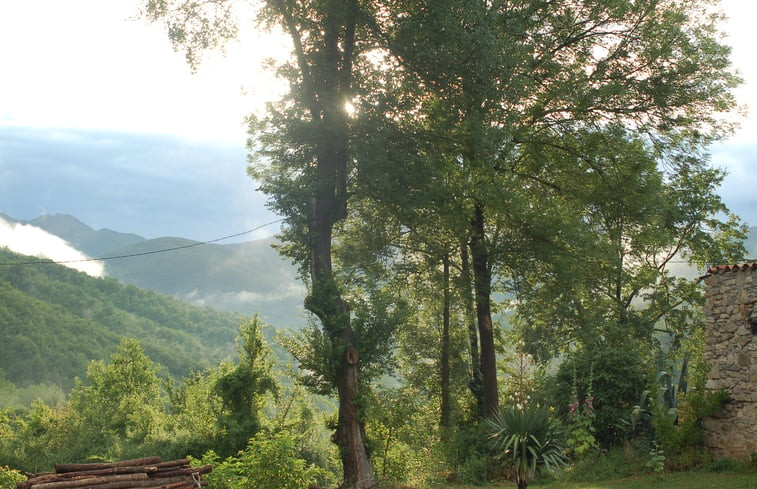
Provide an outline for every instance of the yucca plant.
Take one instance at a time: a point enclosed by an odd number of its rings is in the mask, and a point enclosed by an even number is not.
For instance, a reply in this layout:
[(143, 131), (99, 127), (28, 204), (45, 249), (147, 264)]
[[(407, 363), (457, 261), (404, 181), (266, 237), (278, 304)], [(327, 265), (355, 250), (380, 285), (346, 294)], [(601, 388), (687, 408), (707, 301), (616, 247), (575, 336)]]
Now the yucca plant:
[(518, 489), (525, 489), (535, 473), (543, 467), (549, 469), (564, 466), (567, 462), (567, 458), (559, 441), (559, 432), (555, 424), (550, 417), (547, 409), (533, 406), (528, 406), (523, 408), (511, 407), (501, 410), (495, 415), (486, 420), (489, 428), (488, 440), (498, 459), (513, 468)]

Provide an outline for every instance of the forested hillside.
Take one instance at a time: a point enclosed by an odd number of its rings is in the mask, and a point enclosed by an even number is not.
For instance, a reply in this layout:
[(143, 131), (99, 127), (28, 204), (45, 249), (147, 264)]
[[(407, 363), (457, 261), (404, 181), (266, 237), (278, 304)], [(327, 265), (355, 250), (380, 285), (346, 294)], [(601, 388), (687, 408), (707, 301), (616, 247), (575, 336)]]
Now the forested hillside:
[(115, 349), (123, 336), (139, 339), (150, 359), (162, 365), (168, 373), (178, 377), (213, 364), (235, 354), (233, 344), (243, 317), (237, 315), (188, 305), (178, 300), (129, 285), (124, 285), (111, 278), (97, 279), (76, 271), (54, 264), (23, 265), (29, 258), (0, 249), (0, 332), (0, 367), (7, 379), (20, 387), (35, 383), (54, 383), (66, 389), (72, 387), (74, 376), (83, 377), (89, 360), (107, 358)]
[[(24, 221), (0, 214), (6, 221), (33, 225), (68, 242), (75, 248), (91, 257), (123, 257), (105, 262), (107, 274), (125, 283), (171, 296), (196, 305), (205, 305), (221, 310), (249, 315), (259, 313), (263, 320), (280, 327), (296, 327), (304, 324), (303, 311), (304, 288), (296, 276), (295, 266), (280, 257), (272, 246), (276, 240), (272, 238), (232, 244), (205, 244), (179, 237), (165, 237), (149, 239), (134, 234), (105, 229), (95, 230), (73, 216), (64, 214), (44, 215), (28, 221)], [(166, 249), (175, 249), (169, 253), (154, 253)]]

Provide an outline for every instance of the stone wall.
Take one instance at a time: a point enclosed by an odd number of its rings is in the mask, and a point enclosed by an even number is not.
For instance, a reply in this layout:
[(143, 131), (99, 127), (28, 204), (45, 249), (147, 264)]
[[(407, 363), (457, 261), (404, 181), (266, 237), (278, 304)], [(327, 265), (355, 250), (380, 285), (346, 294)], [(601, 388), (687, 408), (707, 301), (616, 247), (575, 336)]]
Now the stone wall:
[(757, 452), (757, 264), (712, 267), (705, 276), (706, 292), (705, 312), (707, 325), (705, 358), (711, 366), (707, 384), (707, 390), (723, 390), (729, 393), (731, 400), (718, 414), (705, 420), (705, 441), (716, 458), (729, 457), (746, 460)]

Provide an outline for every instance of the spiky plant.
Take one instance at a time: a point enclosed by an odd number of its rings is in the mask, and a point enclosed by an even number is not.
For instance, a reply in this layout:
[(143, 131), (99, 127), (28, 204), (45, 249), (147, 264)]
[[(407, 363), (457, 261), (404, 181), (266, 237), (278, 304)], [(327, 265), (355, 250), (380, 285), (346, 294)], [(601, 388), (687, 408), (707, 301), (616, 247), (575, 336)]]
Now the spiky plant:
[(557, 427), (551, 419), (547, 409), (533, 406), (527, 406), (523, 408), (509, 407), (501, 410), (495, 415), (486, 420), (489, 428), (488, 439), (491, 447), (502, 461), (513, 468), (518, 489), (525, 489), (535, 473), (543, 467), (549, 469), (560, 467), (568, 463), (559, 440)]

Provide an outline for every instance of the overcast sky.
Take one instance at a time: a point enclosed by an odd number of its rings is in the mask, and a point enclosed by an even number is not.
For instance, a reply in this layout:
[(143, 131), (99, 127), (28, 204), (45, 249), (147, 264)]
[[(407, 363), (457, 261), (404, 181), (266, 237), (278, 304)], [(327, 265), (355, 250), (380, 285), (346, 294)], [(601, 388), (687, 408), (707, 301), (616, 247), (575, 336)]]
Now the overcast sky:
[[(243, 45), (231, 44), (226, 57), (215, 55), (206, 60), (197, 74), (192, 75), (181, 54), (174, 53), (161, 27), (133, 19), (138, 0), (7, 0), (0, 4), (0, 212), (25, 220), (47, 213), (71, 213), (90, 226), (140, 234), (148, 238), (169, 235), (207, 240), (247, 230), (276, 218), (264, 209), (264, 200), (246, 174), (244, 117), (278, 94), (281, 87), (259, 68), (263, 57), (281, 51), (280, 41), (245, 33)], [(729, 207), (751, 224), (757, 225), (757, 124), (752, 116), (744, 121), (741, 130), (728, 142), (713, 149), (713, 163), (731, 172), (720, 192)], [(757, 108), (757, 68), (753, 62), (757, 36), (753, 23), (757, 6), (750, 0), (729, 0), (722, 3), (731, 20), (724, 26), (733, 49), (732, 59), (747, 81), (736, 93), (741, 102)]]

